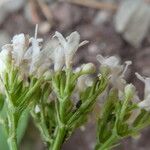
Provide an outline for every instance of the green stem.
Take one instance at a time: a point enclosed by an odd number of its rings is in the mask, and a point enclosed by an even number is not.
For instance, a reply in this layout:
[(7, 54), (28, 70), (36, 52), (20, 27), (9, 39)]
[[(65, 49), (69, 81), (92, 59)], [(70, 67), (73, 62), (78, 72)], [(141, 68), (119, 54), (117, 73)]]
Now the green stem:
[[(65, 88), (64, 89), (63, 88), (59, 91), (61, 91), (60, 96), (61, 94), (61, 98), (58, 98), (58, 100), (59, 104), (57, 105), (56, 103), (55, 107), (57, 115), (57, 121), (58, 125), (55, 129), (55, 134), (53, 142), (51, 146), (50, 148), (49, 146), (49, 150), (60, 150), (62, 145), (64, 141), (67, 130), (66, 123), (66, 105), (69, 99), (68, 99), (70, 91), (69, 93), (69, 90), (71, 74), (71, 70), (69, 69), (67, 70), (66, 71), (66, 78), (65, 87), (63, 86), (65, 85), (62, 85), (60, 86)], [(63, 82), (62, 82), (62, 84), (65, 84)]]
[(66, 95), (66, 92), (68, 95), (69, 91), (70, 82), (71, 80), (70, 81), (71, 77), (71, 69), (67, 69), (69, 70), (66, 70), (66, 83), (64, 91)]
[(110, 146), (114, 146), (113, 145), (117, 140), (117, 139), (116, 135), (111, 135), (111, 137), (103, 144), (98, 148), (96, 149), (99, 150), (108, 150), (112, 147)]
[(52, 146), (52, 147), (49, 148), (49, 150), (60, 150), (63, 142), (64, 140), (64, 139), (66, 132), (65, 126), (63, 126), (59, 128), (55, 139), (54, 138), (54, 142)]
[(17, 150), (17, 139), (14, 137), (9, 137), (7, 141), (8, 143), (9, 149), (12, 150)]
[(41, 133), (43, 136), (46, 142), (50, 144), (49, 145), (51, 144), (51, 140), (52, 140), (49, 134), (48, 127), (47, 129), (46, 122), (46, 118), (44, 112), (44, 107), (42, 103), (41, 104), (41, 125), (40, 125), (42, 133), (41, 131)]
[(10, 112), (8, 115), (8, 122), (9, 126), (8, 137), (8, 141), (7, 139), (8, 145), (10, 150), (17, 150), (17, 138), (16, 131), (17, 133), (16, 128), (17, 128), (16, 125), (16, 118), (14, 113)]

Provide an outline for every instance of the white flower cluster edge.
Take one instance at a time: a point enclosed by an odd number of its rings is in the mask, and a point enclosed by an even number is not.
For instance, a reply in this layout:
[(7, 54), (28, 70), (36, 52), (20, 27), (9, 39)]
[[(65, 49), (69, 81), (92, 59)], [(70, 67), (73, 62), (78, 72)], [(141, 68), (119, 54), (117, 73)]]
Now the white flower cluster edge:
[[(0, 74), (1, 80), (4, 78), (5, 72), (9, 72), (10, 67), (12, 65), (20, 70), (22, 79), (26, 78), (31, 75), (33, 75), (38, 78), (45, 75), (50, 74), (54, 72), (60, 71), (65, 68), (67, 69), (72, 68), (72, 64), (74, 55), (78, 49), (80, 47), (88, 43), (88, 41), (84, 41), (80, 43), (80, 37), (79, 33), (75, 31), (65, 38), (64, 38), (62, 34), (56, 31), (55, 34), (51, 40), (51, 44), (49, 49), (42, 49), (41, 45), (42, 39), (37, 38), (37, 25), (36, 27), (35, 36), (31, 37), (22, 33), (14, 36), (11, 44), (7, 44), (3, 46), (0, 55)], [(106, 57), (102, 57), (104, 56), (98, 54), (97, 59), (101, 65), (100, 69), (101, 68), (106, 68), (109, 70), (110, 82), (113, 87), (117, 88), (120, 92), (124, 90), (127, 84), (124, 78), (126, 72), (129, 65), (133, 63), (130, 61), (126, 61), (125, 66), (120, 64), (120, 59), (116, 56)], [(150, 78), (146, 77), (143, 77), (137, 73), (134, 74), (145, 84), (144, 100), (138, 103), (138, 107), (146, 109), (144, 110), (150, 111)], [(81, 70), (84, 72), (91, 72), (95, 70), (95, 66), (91, 63), (88, 63), (76, 68), (75, 72), (81, 72)], [(136, 91), (134, 86), (131, 84), (129, 84), (130, 90), (134, 91), (136, 98), (137, 96)], [(82, 75), (79, 79), (80, 83), (84, 83), (80, 80), (85, 80)], [(49, 68), (54, 65), (54, 69)], [(83, 86), (78, 86), (81, 87)]]

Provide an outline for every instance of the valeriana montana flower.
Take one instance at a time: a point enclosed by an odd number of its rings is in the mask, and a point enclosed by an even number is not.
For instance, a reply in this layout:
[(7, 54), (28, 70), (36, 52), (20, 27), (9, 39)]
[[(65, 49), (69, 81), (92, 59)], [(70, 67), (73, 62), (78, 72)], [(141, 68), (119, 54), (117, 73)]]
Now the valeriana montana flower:
[(142, 81), (145, 85), (144, 96), (144, 100), (139, 103), (138, 105), (140, 108), (144, 108), (145, 110), (150, 111), (150, 78), (148, 77), (142, 77), (140, 74), (136, 73), (135, 73), (138, 79)]
[(64, 51), (60, 45), (58, 45), (55, 47), (54, 56), (54, 70), (56, 71), (60, 71), (63, 67), (65, 62), (65, 58)]
[(22, 33), (21, 34), (15, 35), (12, 40), (12, 46), (13, 48), (12, 55), (15, 62), (15, 65), (18, 66), (22, 63), (24, 56), (29, 46), (29, 36)]
[[(49, 68), (52, 63), (51, 63), (52, 61), (50, 57), (50, 52), (46, 49), (41, 49), (40, 42), (42, 42), (42, 39), (37, 39), (37, 35), (33, 38), (31, 38), (28, 36), (22, 33), (18, 35), (15, 35), (12, 40), (12, 44), (8, 44), (2, 47), (2, 50), (0, 54), (0, 66), (1, 64), (0, 71), (1, 73), (4, 72), (4, 71), (8, 65), (8, 61), (10, 62), (10, 66), (12, 65), (18, 67), (16, 68), (20, 71), (20, 75), (23, 77), (21, 78), (26, 78), (31, 75), (38, 77), (42, 76)], [(32, 44), (31, 45), (31, 46), (28, 45)]]
[(63, 50), (61, 51), (63, 51), (65, 56), (65, 60), (66, 68), (70, 68), (72, 64), (72, 62), (74, 55), (78, 48), (86, 44), (87, 43), (89, 42), (85, 41), (84, 41), (80, 43), (80, 36), (78, 32), (74, 32), (69, 35), (68, 37), (64, 38), (61, 33), (57, 32), (56, 31), (54, 37), (57, 37), (60, 45)]
[(32, 74), (37, 73), (38, 76), (40, 76), (49, 69), (50, 66), (52, 61), (51, 60), (49, 54), (46, 49), (41, 50), (40, 44), (41, 40), (34, 38), (31, 39), (32, 46), (30, 48), (31, 53), (29, 57), (31, 57), (30, 68), (29, 73)]
[(110, 78), (110, 82), (113, 86), (114, 87), (118, 89), (119, 91), (123, 91), (125, 87), (126, 83), (125, 78), (124, 80), (124, 76), (128, 68), (128, 66), (132, 64), (132, 62), (130, 61), (126, 61), (125, 64), (125, 68), (124, 66), (120, 64), (120, 60), (117, 56), (105, 57), (101, 56), (103, 55), (99, 55), (98, 54), (97, 59), (100, 62), (101, 66), (101, 70), (103, 73), (103, 70), (107, 72), (108, 72), (108, 74)]
[(12, 58), (11, 54), (12, 46), (10, 44), (6, 44), (8, 45), (3, 46), (1, 51), (0, 54), (0, 73), (1, 75), (6, 72), (8, 72), (8, 70), (10, 66)]
[(81, 93), (83, 91), (88, 87), (92, 86), (93, 82), (92, 78), (90, 76), (86, 75), (83, 75), (79, 77), (78, 80), (77, 84), (77, 88)]
[(107, 67), (112, 70), (115, 68), (122, 68), (121, 64), (120, 66), (120, 61), (119, 57), (115, 56), (108, 57), (104, 57), (101, 55), (97, 55), (97, 59), (100, 63), (102, 67)]

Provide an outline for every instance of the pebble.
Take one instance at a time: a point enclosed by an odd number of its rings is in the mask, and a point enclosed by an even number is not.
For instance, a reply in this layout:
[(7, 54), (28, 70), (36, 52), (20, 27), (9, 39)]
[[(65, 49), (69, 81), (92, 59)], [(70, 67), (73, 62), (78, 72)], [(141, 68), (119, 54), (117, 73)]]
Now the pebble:
[(143, 40), (146, 36), (150, 26), (150, 4), (147, 2), (143, 0), (126, 0), (122, 2), (116, 14), (115, 19), (115, 28), (118, 33), (121, 33), (123, 38), (134, 47), (140, 47)]
[(93, 21), (94, 26), (95, 25), (99, 25), (97, 26), (102, 25), (110, 21), (112, 14), (110, 11), (102, 10), (103, 11), (99, 11), (95, 17)]

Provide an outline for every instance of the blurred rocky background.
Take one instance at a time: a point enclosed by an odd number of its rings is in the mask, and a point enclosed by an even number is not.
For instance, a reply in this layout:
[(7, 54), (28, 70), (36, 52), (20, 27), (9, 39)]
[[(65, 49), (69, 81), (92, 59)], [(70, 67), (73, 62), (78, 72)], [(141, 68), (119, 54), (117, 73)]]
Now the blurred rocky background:
[[(81, 34), (81, 38), (90, 41), (89, 45), (79, 50), (75, 59), (75, 65), (85, 62), (94, 62), (97, 66), (96, 55), (100, 53), (104, 55), (118, 55), (123, 60), (132, 60), (133, 64), (128, 73), (128, 81), (133, 83), (138, 87), (139, 93), (142, 97), (143, 86), (135, 77), (134, 72), (138, 72), (146, 76), (150, 76), (150, 0), (0, 0), (0, 46), (9, 42), (12, 36), (21, 32), (28, 33), (33, 36), (34, 32), (35, 24), (39, 24), (39, 37), (45, 38), (45, 45), (47, 45), (50, 38), (56, 30), (66, 35), (75, 30)], [(63, 150), (92, 150), (95, 140), (95, 134), (94, 117), (92, 114), (85, 129), (86, 130), (80, 129), (76, 131), (70, 140), (63, 145)], [(134, 139), (129, 138), (125, 140), (119, 145), (117, 149), (126, 150), (150, 150), (150, 129), (145, 129), (142, 134)], [(43, 150), (45, 149), (40, 139), (39, 134), (31, 119), (20, 148), (22, 150)]]

